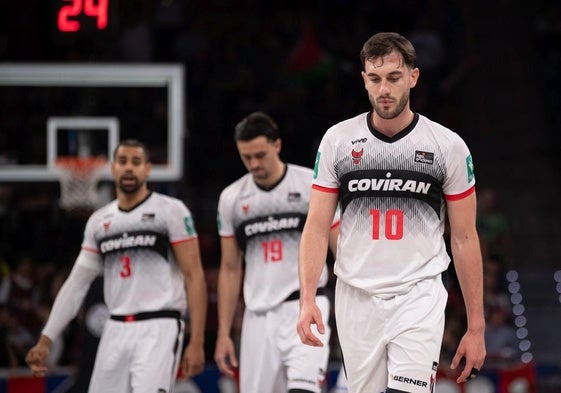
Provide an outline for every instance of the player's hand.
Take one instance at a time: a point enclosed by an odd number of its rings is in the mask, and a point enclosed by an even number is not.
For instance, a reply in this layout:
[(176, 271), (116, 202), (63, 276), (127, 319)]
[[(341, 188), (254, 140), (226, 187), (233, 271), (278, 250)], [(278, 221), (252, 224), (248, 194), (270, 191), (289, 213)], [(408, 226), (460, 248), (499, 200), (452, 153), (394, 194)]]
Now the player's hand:
[(204, 370), (205, 362), (205, 358), (204, 349), (202, 345), (198, 345), (190, 343), (185, 349), (182, 360), (181, 364), (183, 376), (186, 378), (189, 378), (199, 374)]
[(315, 301), (307, 302), (301, 301), (300, 306), (299, 320), (298, 322), (297, 329), (300, 339), (303, 344), (319, 347), (321, 347), (325, 344), (316, 336), (312, 330), (312, 325), (316, 325), (318, 333), (325, 334), (325, 327), (322, 318), (321, 310), (316, 305)]
[(33, 375), (40, 377), (44, 376), (48, 368), (45, 365), (45, 361), (49, 355), (50, 349), (52, 342), (46, 335), (42, 335), (39, 340), (37, 344), (29, 350), (26, 356), (25, 360), (31, 370)]
[(225, 375), (229, 377), (234, 377), (234, 369), (238, 367), (238, 362), (235, 353), (235, 351), (232, 339), (228, 336), (222, 335), (217, 338), (214, 358), (217, 365), (220, 371)]
[(451, 363), (451, 369), (456, 369), (459, 365), (462, 359), (465, 358), (465, 366), (461, 373), (457, 379), (457, 383), (462, 383), (468, 380), (476, 377), (484, 362), (486, 354), (484, 335), (484, 328), (472, 331), (468, 330), (462, 338), (455, 355)]

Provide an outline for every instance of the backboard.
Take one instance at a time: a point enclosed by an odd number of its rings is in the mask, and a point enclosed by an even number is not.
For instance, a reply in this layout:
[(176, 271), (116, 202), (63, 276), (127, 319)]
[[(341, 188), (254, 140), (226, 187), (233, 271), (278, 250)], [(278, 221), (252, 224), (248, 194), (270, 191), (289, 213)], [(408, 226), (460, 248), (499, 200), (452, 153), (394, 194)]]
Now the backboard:
[[(151, 180), (160, 181), (172, 181), (180, 179), (183, 175), (185, 125), (184, 72), (183, 66), (174, 64), (155, 65), (107, 64), (0, 64), (0, 181), (58, 181), (55, 165), (58, 156), (101, 155), (111, 159), (112, 152), (120, 139), (134, 138), (146, 143), (150, 151), (153, 166)], [(102, 180), (111, 180), (110, 173), (107, 169), (102, 176)]]

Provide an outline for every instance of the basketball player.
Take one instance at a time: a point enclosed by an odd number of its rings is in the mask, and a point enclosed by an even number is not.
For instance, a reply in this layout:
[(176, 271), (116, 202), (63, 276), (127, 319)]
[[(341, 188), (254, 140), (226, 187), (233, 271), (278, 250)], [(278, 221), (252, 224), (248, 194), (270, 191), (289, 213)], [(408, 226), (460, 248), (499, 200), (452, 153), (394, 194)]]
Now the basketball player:
[[(115, 149), (111, 170), (115, 180), (117, 198), (91, 215), (86, 225), (82, 249), (69, 276), (57, 296), (48, 320), (37, 344), (28, 352), (26, 360), (35, 376), (43, 376), (46, 371), (44, 363), (52, 343), (76, 315), (92, 281), (103, 271), (105, 301), (111, 315), (105, 324), (99, 345), (88, 392), (128, 392), (141, 393), (172, 392), (180, 361), (186, 377), (200, 373), (204, 366), (204, 326), (206, 314), (206, 290), (197, 237), (190, 211), (181, 201), (149, 190), (146, 183), (151, 169), (147, 148), (137, 140), (124, 140)], [(181, 359), (184, 324), (182, 316), (188, 307), (190, 320), (190, 340)]]
[[(299, 290), (297, 255), (302, 228), (307, 214), (313, 170), (299, 166), (285, 163), (279, 157), (281, 141), (276, 123), (265, 113), (254, 111), (235, 126), (235, 141), (242, 161), (249, 172), (223, 190), (218, 203), (218, 226), (221, 239), (221, 263), (218, 281), (218, 304), (219, 326), (214, 360), (225, 375), (233, 376), (238, 363), (233, 342), (230, 336), (242, 280), (243, 260), (245, 264), (243, 287), (245, 306), (241, 332), (240, 367), (240, 391), (246, 393), (279, 393), (320, 392), (329, 356), (329, 330), (322, 338), (323, 347), (312, 347), (301, 344), (295, 328), (297, 322)], [(327, 325), (330, 306), (328, 298), (318, 289), (316, 301), (324, 316), (323, 323)], [(318, 282), (320, 287), (325, 286), (328, 278), (325, 260), (318, 267)], [(336, 245), (338, 217), (330, 225), (330, 244), (333, 250)]]
[(458, 367), (462, 358), (466, 362), (457, 380), (459, 384), (478, 374), (485, 357), (481, 251), (475, 226), (476, 204), (472, 158), (466, 144), (457, 134), (410, 109), (409, 94), (419, 79), (419, 69), (414, 66), (415, 50), (408, 40), (396, 33), (380, 33), (371, 37), (364, 45), (361, 52), (363, 82), (373, 109), (331, 127), (323, 137), (317, 152), (309, 215), (303, 232), (299, 258), (301, 285), (300, 312), (298, 331), (303, 342), (314, 346), (323, 343), (310, 327), (315, 324), (323, 333), (322, 310), (316, 306), (315, 293), (327, 245), (330, 222), (339, 200), (341, 209), (340, 237), (335, 268), (337, 279), (335, 298), (335, 315), (350, 393), (370, 393), (391, 392), (428, 393), (433, 391), (444, 326), (444, 311), (448, 296), (440, 277), (450, 262), (443, 237), (446, 214), (450, 221), (452, 254), (466, 305), (468, 326), (451, 364), (452, 369)]

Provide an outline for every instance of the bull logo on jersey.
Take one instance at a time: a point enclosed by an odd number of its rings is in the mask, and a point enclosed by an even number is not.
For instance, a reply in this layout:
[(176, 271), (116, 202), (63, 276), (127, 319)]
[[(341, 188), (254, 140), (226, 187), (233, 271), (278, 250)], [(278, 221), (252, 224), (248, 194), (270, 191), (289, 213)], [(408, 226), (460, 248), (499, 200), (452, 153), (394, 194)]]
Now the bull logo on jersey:
[(249, 205), (245, 204), (247, 205), (242, 205), (242, 210), (245, 215), (247, 215), (249, 211)]
[(364, 151), (363, 147), (360, 151), (356, 151), (353, 149), (351, 153), (352, 155), (353, 164), (358, 165), (360, 162), (362, 158)]
[(109, 220), (108, 222), (104, 222), (103, 225), (104, 231), (107, 232), (110, 226), (111, 222)]

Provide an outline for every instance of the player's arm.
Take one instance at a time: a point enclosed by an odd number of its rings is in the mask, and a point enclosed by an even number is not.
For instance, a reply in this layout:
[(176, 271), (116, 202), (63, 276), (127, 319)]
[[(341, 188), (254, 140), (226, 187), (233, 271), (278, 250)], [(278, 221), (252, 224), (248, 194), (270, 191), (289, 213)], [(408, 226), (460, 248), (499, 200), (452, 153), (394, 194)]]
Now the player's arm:
[(186, 377), (190, 377), (198, 374), (202, 372), (205, 365), (204, 342), (205, 327), (207, 307), (207, 298), (206, 283), (200, 253), (199, 243), (197, 237), (189, 240), (174, 244), (173, 248), (176, 259), (184, 275), (186, 294), (187, 292), (188, 308), (190, 323), (190, 339), (183, 356), (182, 363), (183, 372)]
[(75, 318), (89, 289), (91, 284), (101, 271), (101, 265), (99, 261), (99, 254), (82, 249), (68, 277), (57, 294), (51, 310), (46, 324), (36, 345), (29, 350), (26, 356), (26, 362), (35, 376), (44, 376), (47, 369), (45, 365), (45, 361), (49, 354), (52, 343), (62, 332), (71, 320)]
[(480, 369), (483, 364), (486, 354), (484, 338), (485, 323), (483, 305), (483, 275), (482, 260), (478, 235), (476, 229), (476, 194), (474, 192), (462, 199), (446, 201), (451, 232), (451, 247), (455, 269), (459, 280), (467, 312), (467, 330), (461, 341), (450, 367), (454, 369), (459, 365), (461, 358), (465, 357), (465, 367), (458, 378), (458, 383), (465, 382), (470, 375), (472, 368)]
[(239, 300), (243, 269), (242, 268), (243, 253), (240, 249), (236, 240), (234, 237), (221, 237), (221, 259), (218, 280), (218, 326), (217, 339), (215, 351), (215, 360), (221, 372), (231, 377), (235, 374), (233, 368), (238, 366), (234, 345), (230, 336), (232, 325)]
[(330, 242), (330, 233), (337, 204), (338, 194), (312, 189), (307, 219), (302, 234), (299, 251), (300, 310), (299, 320), (297, 329), (301, 340), (304, 344), (315, 346), (323, 346), (322, 341), (311, 332), (311, 325), (315, 324), (322, 335), (325, 331), (320, 311), (315, 302), (317, 287), (326, 259), (328, 246)]
[(339, 234), (339, 222), (335, 223), (337, 224), (332, 224), (329, 234), (328, 242), (329, 248), (332, 253), (333, 257), (336, 258), (337, 252), (337, 242)]

